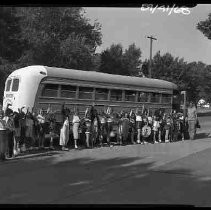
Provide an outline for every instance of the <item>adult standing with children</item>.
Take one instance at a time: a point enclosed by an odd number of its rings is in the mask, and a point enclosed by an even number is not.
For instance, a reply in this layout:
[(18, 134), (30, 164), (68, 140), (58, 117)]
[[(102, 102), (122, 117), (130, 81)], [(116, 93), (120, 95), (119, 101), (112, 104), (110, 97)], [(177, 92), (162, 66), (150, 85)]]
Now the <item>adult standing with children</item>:
[(194, 140), (196, 132), (196, 128), (197, 116), (197, 111), (195, 106), (192, 101), (189, 104), (188, 110), (187, 110), (188, 126), (189, 135), (191, 140)]
[(13, 157), (14, 141), (14, 130), (15, 130), (14, 128), (13, 113), (12, 109), (11, 109), (7, 107), (7, 110), (6, 108), (4, 119), (6, 124), (5, 124), (7, 132), (7, 156), (8, 158), (12, 158)]
[(6, 135), (7, 137), (6, 124), (6, 123), (4, 119), (3, 121), (4, 113), (2, 109), (2, 107), (0, 104), (0, 160), (5, 160), (7, 147), (6, 141), (7, 141)]

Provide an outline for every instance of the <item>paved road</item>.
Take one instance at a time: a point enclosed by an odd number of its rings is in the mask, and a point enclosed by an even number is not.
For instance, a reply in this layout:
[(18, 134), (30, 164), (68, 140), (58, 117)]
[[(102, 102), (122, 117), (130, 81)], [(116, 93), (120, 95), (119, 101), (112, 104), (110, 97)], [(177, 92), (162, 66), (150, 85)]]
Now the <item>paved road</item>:
[(211, 117), (205, 117), (200, 120), (202, 127), (198, 132), (198, 139), (193, 141), (177, 142), (176, 143), (120, 146), (91, 149), (77, 151), (61, 152), (52, 156), (45, 156), (9, 161), (0, 163), (0, 203), (16, 203), (32, 204), (36, 203), (53, 204), (62, 204), (66, 203), (75, 204), (190, 204), (198, 206), (211, 206), (211, 138), (208, 138), (209, 128), (211, 121)]

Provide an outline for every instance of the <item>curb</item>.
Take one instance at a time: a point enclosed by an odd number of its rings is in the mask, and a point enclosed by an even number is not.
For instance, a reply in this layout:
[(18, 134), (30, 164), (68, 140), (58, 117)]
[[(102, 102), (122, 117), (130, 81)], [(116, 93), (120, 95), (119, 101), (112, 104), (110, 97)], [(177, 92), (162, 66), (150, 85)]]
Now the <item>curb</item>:
[(9, 160), (22, 159), (35, 157), (44, 156), (48, 156), (49, 155), (50, 156), (54, 154), (58, 154), (60, 152), (58, 151), (47, 151), (45, 152), (40, 152), (35, 154), (31, 154), (21, 155), (16, 157), (12, 159), (9, 159)]
[(61, 151), (48, 151), (44, 152), (41, 152), (33, 154), (27, 154), (23, 155), (25, 154), (12, 158), (7, 158), (3, 161), (0, 161), (0, 165), (2, 163), (8, 162), (6, 163), (13, 161), (25, 159), (30, 158), (36, 157), (47, 156), (51, 156), (57, 154), (61, 153), (59, 152)]

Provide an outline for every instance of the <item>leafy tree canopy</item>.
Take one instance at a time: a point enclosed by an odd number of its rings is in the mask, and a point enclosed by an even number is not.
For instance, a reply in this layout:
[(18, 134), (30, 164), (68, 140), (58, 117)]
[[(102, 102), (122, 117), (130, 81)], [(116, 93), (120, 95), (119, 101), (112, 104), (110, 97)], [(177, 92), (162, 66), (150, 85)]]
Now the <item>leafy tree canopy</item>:
[(131, 44), (124, 52), (121, 44), (112, 44), (110, 48), (108, 48), (101, 53), (101, 64), (99, 68), (99, 71), (106, 73), (123, 75), (127, 75), (136, 76), (138, 75), (140, 71), (141, 57), (141, 50), (134, 45), (136, 44)]
[(211, 39), (211, 13), (209, 14), (207, 19), (203, 21), (200, 21), (197, 25), (197, 29), (203, 33), (208, 39)]
[[(179, 57), (174, 58), (170, 53), (165, 53), (162, 57), (158, 51), (152, 59), (152, 77), (154, 78), (166, 80), (174, 83), (178, 85), (180, 91), (185, 90), (187, 91), (189, 101), (190, 99), (197, 103), (201, 98), (205, 99), (207, 102), (211, 100), (211, 98), (209, 93), (211, 89), (211, 67), (206, 65), (201, 62), (193, 62), (189, 63), (185, 62), (183, 58), (177, 58)], [(142, 66), (142, 70), (146, 76), (148, 74), (149, 60), (145, 60)]]
[(88, 19), (84, 17), (84, 10), (79, 7), (70, 8), (60, 7), (42, 7), (28, 8), (18, 8), (18, 15), (21, 19), (21, 30), (22, 40), (27, 43), (27, 48), (20, 60), (21, 63), (36, 64), (79, 69), (90, 70), (92, 66), (92, 56), (94, 53), (97, 46), (101, 44), (101, 27), (99, 23), (95, 21), (93, 25), (89, 23)]

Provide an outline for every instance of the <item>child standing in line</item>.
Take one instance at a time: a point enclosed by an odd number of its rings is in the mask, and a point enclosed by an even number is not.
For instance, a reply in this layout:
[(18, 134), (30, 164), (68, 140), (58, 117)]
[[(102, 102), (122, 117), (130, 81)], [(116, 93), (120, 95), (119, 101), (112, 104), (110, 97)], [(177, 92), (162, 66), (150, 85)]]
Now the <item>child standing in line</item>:
[(159, 136), (159, 142), (165, 142), (165, 129), (164, 129), (166, 122), (166, 114), (164, 113), (160, 120)]
[(62, 150), (64, 151), (68, 151), (69, 149), (67, 148), (67, 144), (69, 140), (69, 116), (67, 115), (64, 122), (62, 127), (60, 131), (60, 146), (62, 146)]
[(33, 127), (33, 136), (35, 144), (36, 145), (40, 146), (39, 145), (39, 126), (37, 116), (36, 111), (33, 111), (32, 113)]
[(56, 119), (55, 112), (54, 113), (50, 104), (49, 105), (47, 111), (47, 116), (49, 123), (49, 129), (50, 139), (50, 143), (49, 147), (50, 146), (49, 148), (52, 150), (54, 149), (53, 144), (53, 140), (55, 136), (56, 123)]
[(39, 129), (38, 128), (39, 142), (39, 148), (44, 148), (45, 134), (45, 119), (46, 121), (44, 114), (44, 112), (41, 108), (40, 111), (37, 117)]
[(88, 107), (85, 112), (85, 123), (86, 127), (85, 125), (86, 129), (85, 133), (86, 135), (86, 147), (88, 148), (90, 147), (91, 133), (91, 119), (90, 112), (90, 108)]
[[(151, 129), (151, 131), (152, 131), (153, 125), (153, 120), (151, 111), (148, 109), (148, 113), (147, 117), (148, 121), (148, 125)], [(153, 143), (153, 133), (154, 132), (151, 132), (149, 137), (148, 140), (150, 143)]]
[(122, 138), (123, 144), (126, 144), (128, 138), (129, 126), (129, 121), (130, 123), (129, 119), (129, 115), (126, 111), (125, 113), (121, 121), (122, 121), (122, 133), (121, 131), (122, 135)]
[(166, 120), (166, 123), (164, 127), (165, 131), (165, 141), (166, 143), (170, 142), (171, 138), (170, 139), (171, 131), (171, 126), (172, 122), (170, 121), (172, 121), (170, 116), (168, 116)]
[(134, 144), (135, 144), (135, 140), (133, 139), (135, 139), (135, 135), (136, 123), (136, 117), (135, 113), (131, 110), (129, 118), (130, 122), (130, 135), (131, 143)]
[(148, 142), (150, 137), (152, 132), (151, 133), (151, 128), (148, 123), (148, 119), (144, 117), (143, 120), (144, 126), (143, 124), (142, 131), (142, 140), (143, 144), (149, 143)]
[(107, 133), (107, 121), (105, 112), (102, 110), (100, 116), (99, 115), (100, 121), (100, 138), (99, 136), (100, 141), (100, 145), (103, 146), (103, 140), (106, 139)]
[(75, 113), (74, 111), (73, 119), (72, 124), (73, 122), (73, 130), (74, 144), (76, 150), (78, 148), (77, 143), (77, 142), (79, 139), (79, 131), (80, 119), (78, 114), (78, 110), (76, 109)]
[(110, 146), (110, 142), (111, 134), (113, 131), (113, 122), (114, 124), (113, 110), (112, 111), (111, 107), (108, 107), (107, 111), (106, 115), (107, 113), (107, 142), (108, 146)]
[(136, 110), (136, 122), (137, 136), (137, 142), (138, 144), (142, 143), (141, 140), (141, 135), (142, 121), (142, 115), (140, 110)]
[(13, 150), (14, 156), (15, 156), (19, 154), (20, 153), (19, 140), (20, 142), (21, 132), (20, 121), (20, 117), (18, 112), (14, 112), (14, 119), (13, 117), (14, 121), (14, 152)]
[(159, 133), (160, 123), (158, 117), (154, 116), (153, 124), (152, 128), (153, 132), (153, 141), (154, 143), (158, 143), (158, 137)]
[(28, 140), (28, 144), (30, 145), (28, 145), (30, 150), (32, 150), (32, 145), (34, 145), (33, 130), (33, 121), (30, 113), (28, 112), (27, 111), (26, 118), (26, 140)]

